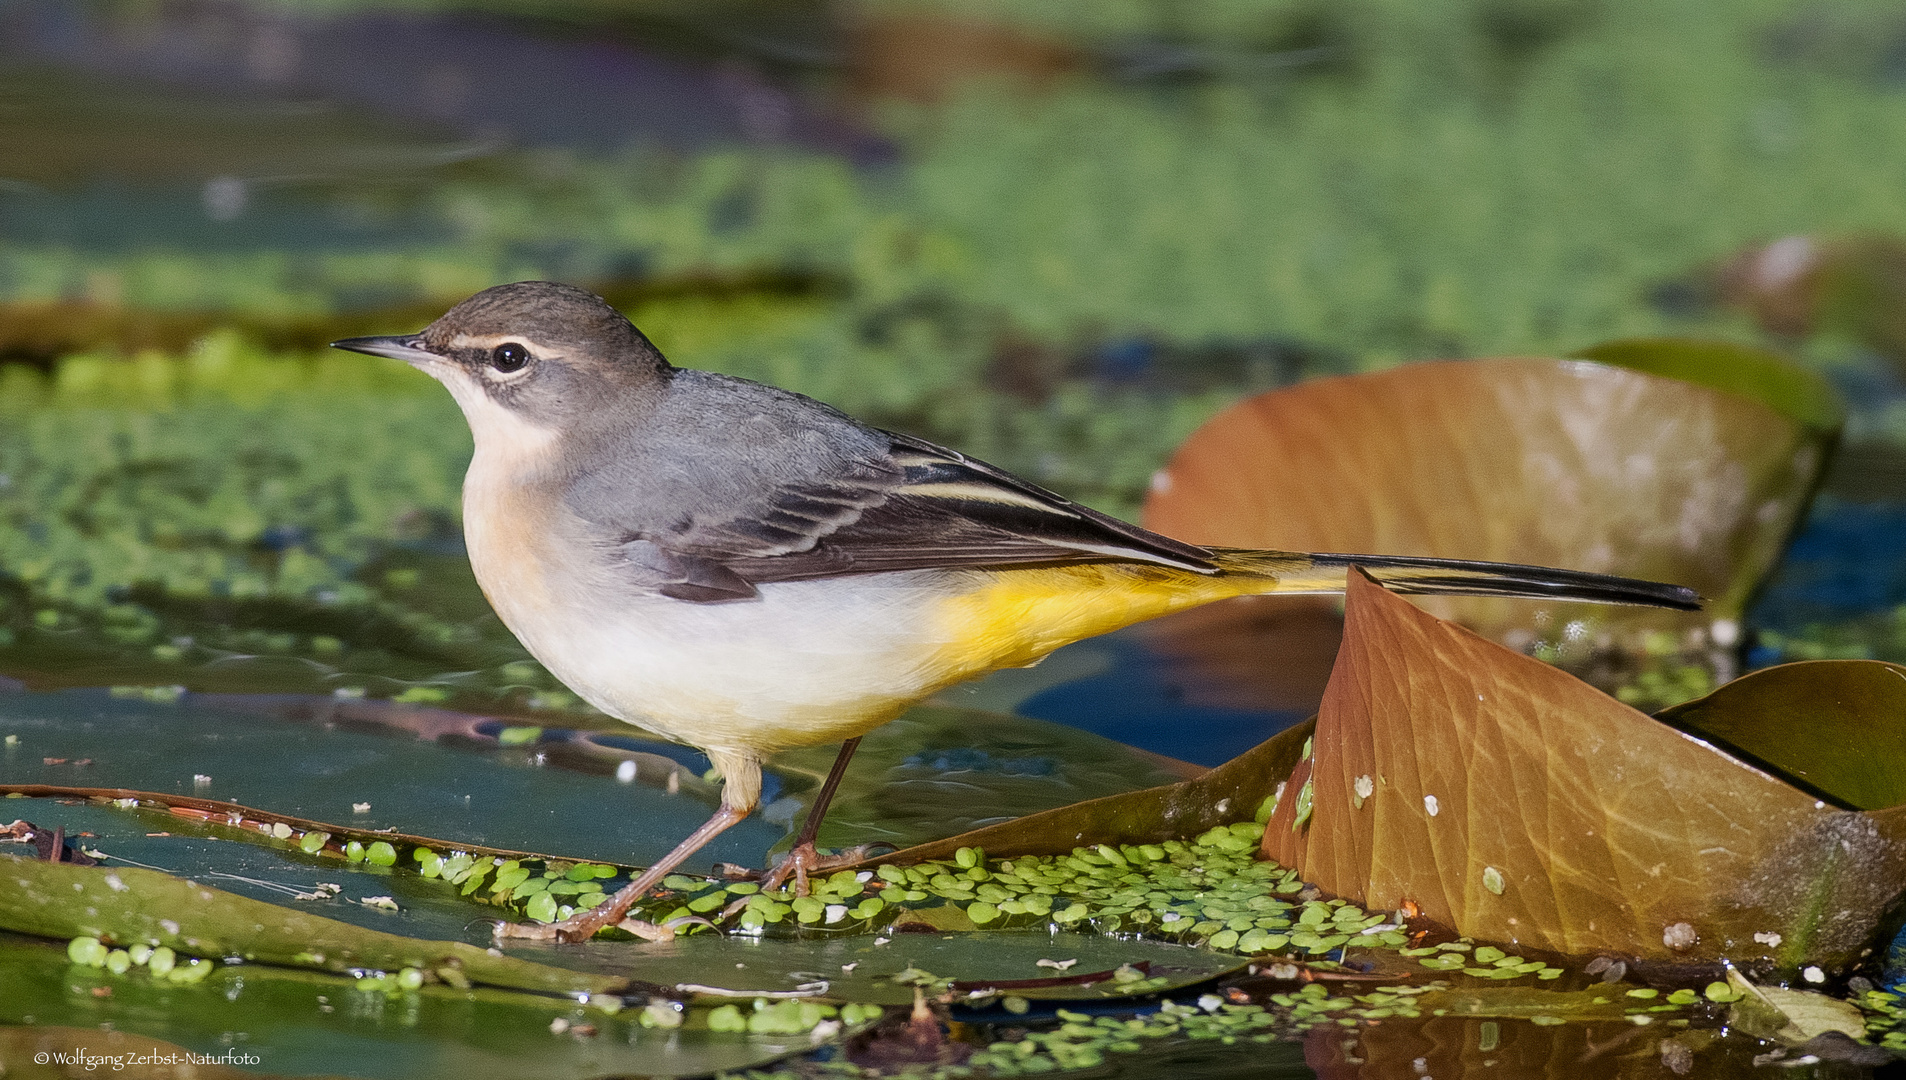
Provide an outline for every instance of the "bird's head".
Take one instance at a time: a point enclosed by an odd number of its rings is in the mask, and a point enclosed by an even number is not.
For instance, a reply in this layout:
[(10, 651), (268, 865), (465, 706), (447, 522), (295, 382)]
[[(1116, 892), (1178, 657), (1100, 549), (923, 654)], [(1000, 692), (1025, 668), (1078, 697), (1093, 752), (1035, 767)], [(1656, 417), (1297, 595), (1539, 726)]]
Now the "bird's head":
[(418, 334), (353, 338), (333, 342), (334, 347), (403, 360), (444, 383), (460, 405), (479, 444), (499, 440), (520, 444), (538, 435), (552, 436), (583, 424), (590, 416), (619, 411), (662, 388), (672, 368), (648, 339), (607, 302), (586, 290), (552, 282), (522, 282), (489, 288), (461, 302)]

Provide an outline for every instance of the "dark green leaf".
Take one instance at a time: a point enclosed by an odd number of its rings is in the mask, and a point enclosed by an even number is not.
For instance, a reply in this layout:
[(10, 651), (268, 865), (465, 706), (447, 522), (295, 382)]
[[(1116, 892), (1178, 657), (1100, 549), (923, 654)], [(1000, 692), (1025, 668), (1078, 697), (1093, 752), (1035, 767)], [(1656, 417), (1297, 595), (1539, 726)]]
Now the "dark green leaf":
[[(865, 737), (823, 825), (822, 845), (837, 847), (878, 841), (903, 846), (1106, 795), (1164, 784), (1199, 770), (1063, 724), (981, 711), (930, 706), (917, 708)], [(839, 748), (829, 745), (777, 754), (773, 767), (781, 775), (806, 776), (813, 785), (801, 794), (804, 802), (825, 776)], [(805, 818), (805, 806), (790, 819), (797, 823)]]
[[(966, 933), (900, 933), (878, 937), (862, 934), (789, 940), (695, 935), (668, 942), (631, 945), (592, 943), (577, 952), (583, 959), (561, 958), (600, 971), (639, 971), (644, 980), (663, 984), (710, 1001), (727, 996), (746, 1002), (759, 993), (807, 993), (830, 1000), (899, 1005), (913, 1002), (912, 982), (894, 978), (910, 970), (972, 986), (992, 980), (1026, 980), (1115, 969), (1148, 962), (1151, 976), (1167, 979), (1148, 992), (1164, 992), (1203, 982), (1247, 966), (1248, 958), (1172, 944), (1075, 933), (981, 932)], [(1095, 1000), (1129, 997), (1114, 980), (1083, 985), (1012, 990), (1020, 996), (1056, 1000)], [(549, 953), (547, 946), (518, 951), (526, 957)], [(1039, 965), (1040, 959), (1064, 966)]]
[(1715, 743), (1846, 806), (1862, 810), (1879, 810), (1906, 805), (1906, 678), (1906, 666), (1867, 660), (1825, 660), (1787, 664), (1751, 673), (1702, 698), (1666, 709), (1657, 718)]
[(930, 859), (949, 859), (962, 847), (983, 848), (991, 858), (1024, 854), (1061, 854), (1081, 845), (1147, 843), (1193, 836), (1209, 828), (1251, 818), (1291, 772), (1314, 725), (1308, 721), (1282, 733), (1229, 762), (1191, 780), (1081, 802), (898, 851), (877, 861), (906, 864)]
[(231, 894), (163, 873), (131, 867), (85, 867), (0, 855), (0, 929), (59, 939), (88, 936), (124, 946), (140, 943), (169, 947), (182, 954), (211, 958), (237, 956), (255, 962), (341, 972), (364, 968), (380, 970), (458, 968), (472, 983), (553, 993), (616, 992), (628, 986), (627, 978), (590, 975), (498, 955), (460, 941), (428, 941), (380, 932)]
[[(223, 967), (198, 985), (158, 984), (140, 967), (120, 976), (70, 963), (62, 946), (0, 933), (0, 1059), (12, 1069), (28, 1060), (19, 1051), (167, 1052), (157, 1039), (203, 1054), (250, 1054), (257, 1063), (228, 1073), (204, 1067), (195, 1075), (225, 1078), (249, 1075), (351, 1075), (393, 1080), (468, 1080), (472, 1077), (588, 1078), (608, 1075), (681, 1076), (757, 1067), (812, 1047), (809, 1037), (710, 1033), (700, 1012), (678, 1029), (643, 1027), (638, 1006), (612, 1015), (559, 998), (479, 988), (465, 991), (430, 985), (397, 995), (359, 990), (350, 980), (313, 972), (249, 965)], [(110, 1075), (112, 1070), (33, 1073), (23, 1075)], [(573, 1025), (590, 1025), (596, 1033), (579, 1037)]]
[(1601, 343), (1574, 353), (1576, 357), (1691, 382), (1748, 397), (1827, 437), (1837, 435), (1845, 420), (1845, 408), (1831, 384), (1817, 374), (1767, 350), (1718, 340), (1681, 338), (1629, 338)]

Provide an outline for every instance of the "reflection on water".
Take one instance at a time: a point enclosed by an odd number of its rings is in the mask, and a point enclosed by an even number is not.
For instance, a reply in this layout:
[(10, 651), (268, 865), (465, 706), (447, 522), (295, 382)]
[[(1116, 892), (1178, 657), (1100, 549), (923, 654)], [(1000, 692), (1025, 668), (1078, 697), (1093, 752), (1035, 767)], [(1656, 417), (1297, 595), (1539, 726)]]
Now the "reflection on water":
[[(719, 799), (719, 787), (704, 777), (709, 760), (690, 748), (646, 738), (638, 729), (576, 730), (394, 703), (287, 694), (182, 694), (161, 702), (77, 690), (54, 693), (0, 692), (0, 783), (122, 788), (221, 799), (294, 817), (628, 865), (651, 862), (704, 820)], [(903, 847), (1045, 809), (1183, 779), (1183, 771), (1119, 742), (1041, 720), (942, 708), (920, 708), (867, 736), (821, 834), (823, 844), (840, 847), (877, 842)], [(768, 763), (760, 812), (720, 837), (697, 862), (760, 866), (797, 822), (836, 753), (832, 745), (785, 753)]]
[[(112, 698), (101, 691), (0, 694), (0, 729), (13, 738), (0, 751), (0, 776), (5, 782), (129, 788), (223, 799), (291, 815), (523, 850), (562, 848), (573, 857), (643, 862), (658, 858), (713, 810), (708, 790), (696, 784), (673, 796), (665, 788), (618, 782), (611, 766), (600, 773), (545, 767), (546, 757), (536, 745), (496, 746), (486, 753), (464, 741), (413, 738), (408, 731), (328, 721), (300, 722), (200, 704), (194, 696), (170, 705)], [(709, 858), (754, 863), (782, 831), (757, 819), (733, 829), (709, 848)], [(370, 803), (367, 813), (354, 813), (355, 803)]]
[(346, 104), (496, 144), (613, 149), (641, 141), (691, 148), (738, 142), (790, 142), (833, 151), (875, 151), (875, 141), (836, 119), (828, 118), (744, 66), (698, 62), (640, 45), (633, 36), (576, 33), (561, 22), (473, 13), (362, 9), (309, 12), (290, 6), (197, 0), (193, 3), (139, 7), (67, 0), (15, 0), (0, 11), (4, 54), (14, 63), (29, 59), (99, 76), (148, 80), (154, 84), (293, 101), (323, 100)]

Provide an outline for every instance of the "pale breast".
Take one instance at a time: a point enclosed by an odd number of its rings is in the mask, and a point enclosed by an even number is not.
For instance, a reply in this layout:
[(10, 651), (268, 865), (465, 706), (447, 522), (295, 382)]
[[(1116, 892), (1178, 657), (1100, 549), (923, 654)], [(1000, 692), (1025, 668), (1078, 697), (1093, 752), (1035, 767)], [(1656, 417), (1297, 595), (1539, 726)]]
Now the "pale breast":
[(950, 670), (944, 622), (929, 615), (949, 598), (952, 581), (932, 571), (765, 584), (758, 599), (701, 604), (640, 592), (617, 578), (613, 551), (564, 508), (560, 500), (487, 465), (481, 451), (465, 482), (465, 538), (475, 575), (498, 615), (531, 653), (570, 689), (602, 711), (680, 742), (765, 752), (850, 738), (883, 723), (920, 697), (969, 674)]

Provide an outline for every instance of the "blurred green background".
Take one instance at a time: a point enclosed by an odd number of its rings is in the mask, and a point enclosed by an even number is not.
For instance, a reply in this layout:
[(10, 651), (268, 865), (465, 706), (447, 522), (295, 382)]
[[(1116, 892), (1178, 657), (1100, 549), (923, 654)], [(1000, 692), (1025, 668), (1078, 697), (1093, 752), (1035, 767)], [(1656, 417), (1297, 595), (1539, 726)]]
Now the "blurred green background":
[(1906, 231), (1906, 11), (1858, 0), (1077, 0), (807, 4), (484, 0), (0, 0), (0, 668), (31, 681), (321, 689), (442, 702), (466, 692), (527, 709), (573, 706), (486, 613), (459, 558), (456, 496), (469, 438), (447, 395), (401, 366), (323, 349), (342, 334), (413, 331), (465, 294), (501, 281), (549, 277), (599, 288), (678, 362), (770, 381), (981, 456), (1112, 513), (1134, 516), (1151, 473), (1196, 425), (1248, 391), (1428, 357), (1566, 353), (1608, 338), (1673, 332), (1772, 344), (1830, 373), (1854, 402), (1850, 454), (1787, 576), (1761, 608), (1758, 662), (1808, 655), (1905, 655), (1906, 393), (1895, 366)]

